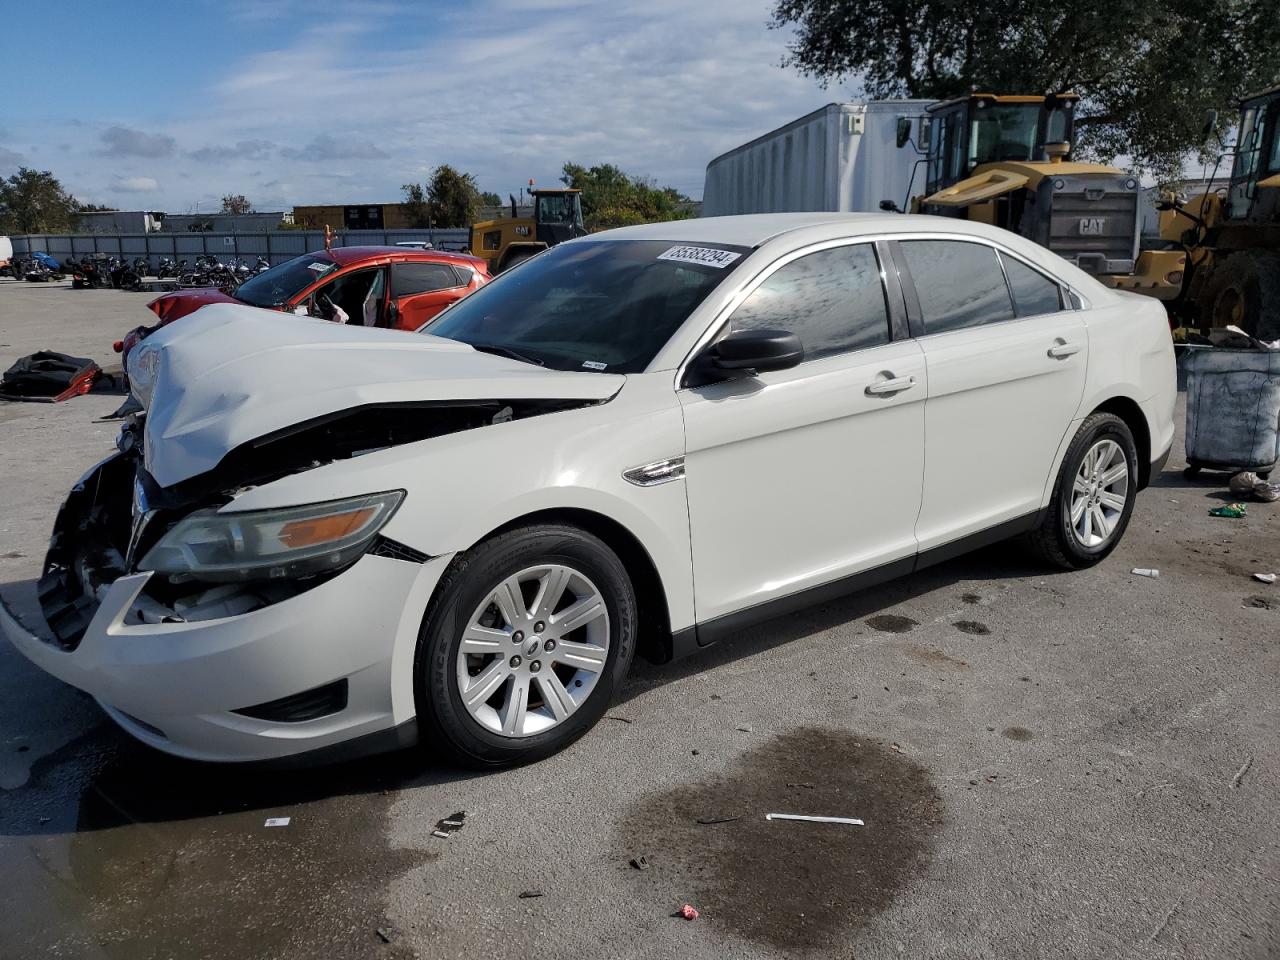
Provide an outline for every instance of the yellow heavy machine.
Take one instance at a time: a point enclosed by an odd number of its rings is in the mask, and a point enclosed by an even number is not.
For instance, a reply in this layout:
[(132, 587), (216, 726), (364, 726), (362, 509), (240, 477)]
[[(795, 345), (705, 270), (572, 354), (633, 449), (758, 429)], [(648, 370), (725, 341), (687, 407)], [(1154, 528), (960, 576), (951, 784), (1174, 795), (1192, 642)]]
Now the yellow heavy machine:
[(583, 223), (580, 190), (572, 188), (540, 188), (531, 190), (534, 217), (518, 217), (516, 199), (511, 197), (511, 217), (478, 222), (471, 226), (470, 249), (473, 254), (488, 260), (490, 273), (499, 273), (554, 245), (587, 233)]
[[(1280, 84), (1246, 98), (1240, 105), (1237, 145), (1231, 153), (1232, 167), (1228, 185), (1220, 190), (1204, 192), (1184, 204), (1172, 198), (1161, 203), (1161, 238), (1182, 247), (1188, 258), (1185, 282), (1170, 311), (1186, 326), (1205, 328), (1234, 324), (1263, 341), (1280, 340)], [(1206, 125), (1206, 133), (1214, 126), (1215, 116)]]
[[(1180, 293), (1187, 255), (1179, 250), (1141, 251), (1141, 187), (1137, 178), (1115, 167), (1070, 161), (1074, 140), (1074, 110), (1079, 97), (1072, 93), (1043, 96), (1016, 96), (976, 93), (932, 106), (920, 121), (921, 160), (926, 166), (925, 193), (912, 199), (911, 211), (963, 218), (1003, 227), (1039, 243), (1082, 268), (1107, 285), (1170, 300)], [(901, 118), (896, 136), (899, 149), (911, 141), (912, 118)]]

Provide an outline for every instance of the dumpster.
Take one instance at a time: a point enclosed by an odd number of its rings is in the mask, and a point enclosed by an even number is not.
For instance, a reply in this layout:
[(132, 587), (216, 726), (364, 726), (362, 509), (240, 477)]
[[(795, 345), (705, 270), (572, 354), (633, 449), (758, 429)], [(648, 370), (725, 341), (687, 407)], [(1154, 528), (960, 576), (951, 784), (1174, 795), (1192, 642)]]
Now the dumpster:
[(1280, 350), (1208, 348), (1190, 351), (1182, 364), (1187, 373), (1186, 474), (1190, 478), (1203, 469), (1231, 471), (1252, 470), (1265, 478), (1280, 458)]

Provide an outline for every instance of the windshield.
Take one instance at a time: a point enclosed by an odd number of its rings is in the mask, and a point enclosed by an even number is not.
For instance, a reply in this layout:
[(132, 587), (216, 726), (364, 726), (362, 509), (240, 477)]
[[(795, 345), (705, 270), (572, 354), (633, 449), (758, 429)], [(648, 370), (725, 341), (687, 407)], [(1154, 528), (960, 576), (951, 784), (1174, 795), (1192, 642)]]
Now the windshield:
[(322, 277), (338, 269), (338, 265), (325, 253), (316, 253), (301, 256), (271, 268), (245, 281), (234, 293), (235, 298), (247, 304), (262, 307), (277, 307), (285, 304), (295, 295)]
[(1025, 161), (1034, 159), (1041, 107), (1039, 103), (1021, 104), (980, 104), (973, 112), (969, 149), (970, 169), (979, 164), (1000, 161)]
[(452, 339), (561, 370), (580, 370), (631, 373), (643, 370), (701, 301), (740, 263), (748, 248), (649, 240), (593, 240), (562, 244), (509, 271), (456, 304), (419, 332)]

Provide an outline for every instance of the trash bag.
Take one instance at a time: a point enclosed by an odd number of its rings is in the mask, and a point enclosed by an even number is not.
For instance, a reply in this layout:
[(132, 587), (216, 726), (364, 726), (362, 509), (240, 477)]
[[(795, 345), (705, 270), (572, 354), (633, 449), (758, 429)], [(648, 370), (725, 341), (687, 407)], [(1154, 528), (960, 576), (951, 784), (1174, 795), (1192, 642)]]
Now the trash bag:
[(52, 351), (40, 351), (17, 360), (0, 379), (0, 399), (39, 402), (59, 402), (88, 392), (103, 373), (98, 364), (91, 359), (75, 357)]

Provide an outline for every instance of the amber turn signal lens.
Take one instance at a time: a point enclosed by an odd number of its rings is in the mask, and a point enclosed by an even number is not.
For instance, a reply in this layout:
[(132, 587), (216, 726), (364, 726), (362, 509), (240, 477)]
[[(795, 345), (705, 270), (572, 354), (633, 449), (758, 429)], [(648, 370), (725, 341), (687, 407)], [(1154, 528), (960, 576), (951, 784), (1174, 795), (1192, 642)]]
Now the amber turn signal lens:
[(279, 541), (288, 548), (295, 548), (316, 545), (339, 540), (359, 530), (376, 512), (376, 507), (366, 507), (322, 517), (287, 522), (282, 526), (278, 535)]

